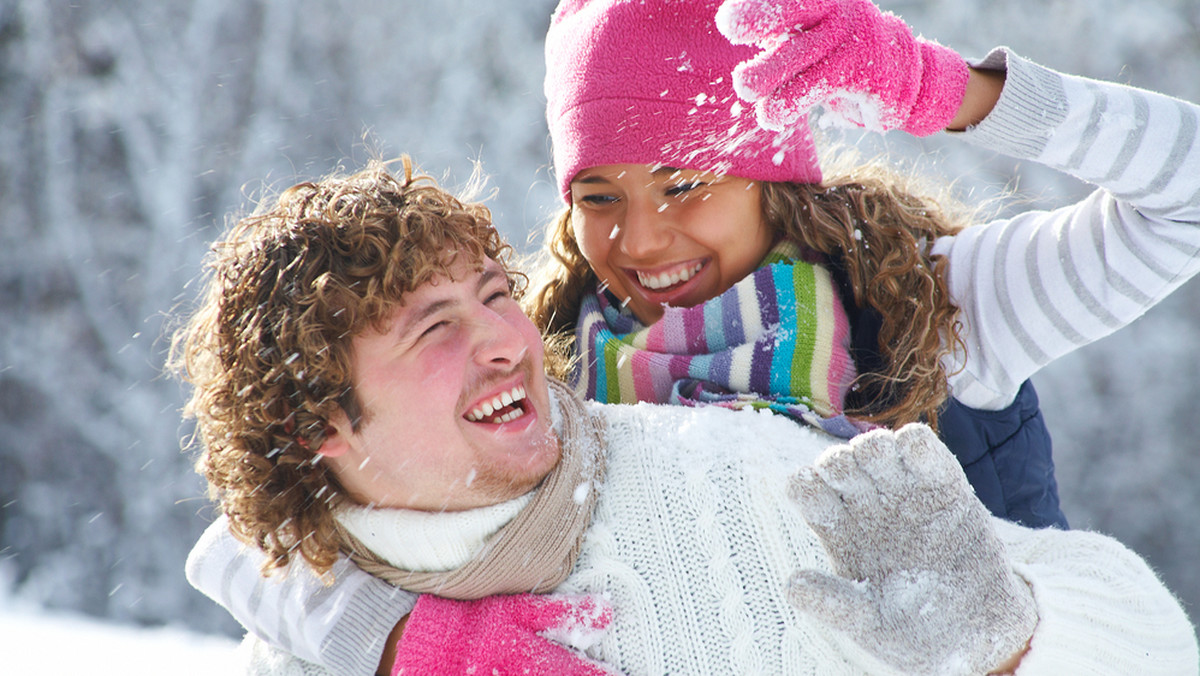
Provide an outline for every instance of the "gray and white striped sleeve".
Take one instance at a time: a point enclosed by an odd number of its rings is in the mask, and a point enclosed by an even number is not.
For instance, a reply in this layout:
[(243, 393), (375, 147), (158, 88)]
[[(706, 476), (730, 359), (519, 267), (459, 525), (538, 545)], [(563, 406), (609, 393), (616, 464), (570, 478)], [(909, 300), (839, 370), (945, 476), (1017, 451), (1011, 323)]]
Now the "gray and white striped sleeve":
[(207, 528), (190, 553), (184, 570), (190, 584), (229, 611), (248, 631), (274, 647), (340, 674), (368, 676), (375, 674), (387, 636), (400, 619), (411, 611), (417, 595), (395, 588), (361, 570), (343, 556), (332, 569), (332, 581), (327, 583), (300, 560), (294, 561), (285, 573), (264, 577), (260, 571), (266, 556), (236, 540), (228, 529), (226, 519), (222, 516)]
[(975, 408), (999, 409), (1011, 402), (1022, 382), (1050, 361), (1125, 326), (1200, 271), (1200, 107), (1153, 92), (1056, 73), (1000, 49), (980, 64), (1007, 66), (1007, 80), (999, 104), (981, 124), (960, 136), (973, 144), (1019, 158), (1033, 160), (1097, 185), (1099, 190), (1077, 204), (1051, 211), (1035, 211), (969, 228), (955, 236), (938, 239), (931, 251), (948, 257), (951, 294), (962, 310), (967, 350), (948, 359), (952, 392), (961, 402)]

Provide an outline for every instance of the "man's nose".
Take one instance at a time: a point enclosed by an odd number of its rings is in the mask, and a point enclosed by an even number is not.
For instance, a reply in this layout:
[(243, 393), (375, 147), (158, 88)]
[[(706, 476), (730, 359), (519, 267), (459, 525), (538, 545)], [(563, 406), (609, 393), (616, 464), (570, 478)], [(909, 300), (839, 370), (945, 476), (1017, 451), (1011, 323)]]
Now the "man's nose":
[[(510, 317), (487, 309), (473, 324), (473, 338), (476, 342), (475, 359), (481, 365), (505, 368), (509, 368), (517, 364), (525, 357), (528, 347), (523, 334)], [(525, 319), (523, 315), (517, 319)]]

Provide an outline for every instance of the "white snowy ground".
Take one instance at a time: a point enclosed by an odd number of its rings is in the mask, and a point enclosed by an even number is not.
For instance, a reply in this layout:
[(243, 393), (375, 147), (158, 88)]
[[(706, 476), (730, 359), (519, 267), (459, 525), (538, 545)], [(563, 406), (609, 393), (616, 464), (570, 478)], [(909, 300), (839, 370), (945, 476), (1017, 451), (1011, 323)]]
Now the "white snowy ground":
[(182, 629), (160, 628), (150, 629), (111, 624), (76, 615), (61, 614), (13, 604), (8, 599), (0, 599), (0, 673), (11, 676), (164, 676), (210, 676), (236, 673), (233, 660), (236, 641), (228, 638), (196, 634)]

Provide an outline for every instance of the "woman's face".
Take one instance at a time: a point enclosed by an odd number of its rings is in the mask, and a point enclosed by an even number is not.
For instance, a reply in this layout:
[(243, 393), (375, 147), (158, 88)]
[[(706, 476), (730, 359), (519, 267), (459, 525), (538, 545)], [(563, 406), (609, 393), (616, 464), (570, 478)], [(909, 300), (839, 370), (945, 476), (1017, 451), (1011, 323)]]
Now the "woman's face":
[(595, 166), (580, 172), (571, 183), (572, 225), (579, 247), (599, 279), (647, 325), (661, 319), (664, 305), (691, 307), (719, 295), (756, 268), (775, 241), (761, 214), (759, 182), (700, 171), (635, 164)]

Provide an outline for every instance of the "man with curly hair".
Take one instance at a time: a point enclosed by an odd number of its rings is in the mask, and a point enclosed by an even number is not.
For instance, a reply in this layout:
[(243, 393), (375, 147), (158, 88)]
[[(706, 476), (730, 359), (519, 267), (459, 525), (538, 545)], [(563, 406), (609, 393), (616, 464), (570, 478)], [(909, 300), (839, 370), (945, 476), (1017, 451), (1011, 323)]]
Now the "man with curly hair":
[[(502, 451), (481, 450), (474, 423), (414, 418), (415, 405), (382, 409), (388, 398), (377, 390), (409, 395), (450, 409), (499, 390), (532, 389), (534, 397), (546, 397), (540, 340), (512, 296), (523, 279), (503, 266), (510, 249), (493, 229), (486, 206), (460, 202), (427, 177), (415, 176), (411, 162), (405, 158), (402, 177), (393, 177), (381, 162), (352, 176), (295, 184), (269, 208), (241, 220), (210, 252), (208, 286), (200, 307), (174, 341), (175, 353), (195, 391), (185, 411), (196, 418), (204, 450), (199, 466), (228, 515), (233, 533), (268, 552), (273, 567), (284, 566), (296, 552), (321, 571), (333, 564), (340, 545), (332, 509), (347, 499), (364, 499), (372, 490), (340, 470), (347, 440), (394, 434), (425, 453), (442, 452), (479, 471), (470, 486), (427, 487), (410, 498), (372, 499), (376, 506), (459, 510), (526, 493), (558, 458), (545, 419), (488, 432), (483, 441), (503, 443)], [(397, 376), (385, 371), (355, 371), (368, 354), (418, 347), (451, 323), (461, 333), (479, 334), (479, 345), (461, 341), (456, 352), (422, 353), (421, 371)], [(365, 481), (404, 489), (416, 471), (402, 471), (409, 459), (376, 456)], [(488, 310), (490, 323), (451, 316), (467, 302), (448, 295), (466, 280)], [(513, 371), (500, 386), (489, 376), (466, 373), (465, 361), (494, 359), (498, 370)], [(530, 406), (520, 402), (506, 406), (514, 412)]]
[[(404, 637), (380, 665), (392, 674), (531, 673), (937, 673), (1102, 673), (1196, 673), (1196, 634), (1179, 605), (1140, 558), (1109, 538), (1081, 531), (1031, 530), (990, 518), (947, 448), (924, 425), (868, 432), (845, 444), (825, 433), (769, 414), (714, 408), (586, 404), (544, 373), (541, 337), (518, 304), (522, 278), (506, 267), (508, 253), (483, 206), (457, 199), (404, 161), (401, 177), (377, 162), (358, 174), (299, 184), (239, 223), (213, 249), (205, 294), (174, 342), (176, 362), (195, 390), (186, 411), (197, 419), (203, 471), (234, 535), (266, 553), (266, 568), (347, 578), (353, 561), (377, 583), (304, 596), (300, 608), (317, 626), (350, 621), (390, 602)], [(254, 632), (276, 637), (277, 648), (249, 638), (250, 670), (256, 673), (329, 673), (288, 653), (287, 639), (267, 626)], [(249, 604), (263, 603), (263, 589), (244, 590)]]

